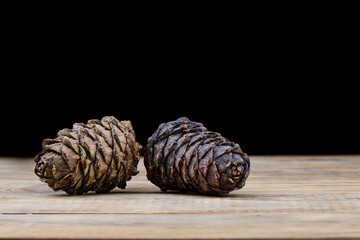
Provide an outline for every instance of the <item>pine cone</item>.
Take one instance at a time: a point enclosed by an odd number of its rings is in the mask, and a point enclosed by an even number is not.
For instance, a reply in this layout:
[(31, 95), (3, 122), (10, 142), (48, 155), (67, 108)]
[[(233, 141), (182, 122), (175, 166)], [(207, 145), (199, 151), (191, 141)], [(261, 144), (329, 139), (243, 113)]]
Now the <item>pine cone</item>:
[(35, 174), (40, 177), (40, 180), (47, 183), (55, 191), (62, 190), (71, 195), (79, 195), (91, 191), (95, 191), (98, 193), (105, 193), (116, 187), (125, 188), (126, 181), (130, 180), (132, 176), (138, 174), (137, 165), (140, 157), (139, 152), (142, 147), (135, 139), (135, 134), (130, 121), (120, 121), (113, 117), (107, 116), (101, 120), (89, 120), (87, 124), (77, 123), (73, 124), (73, 129), (64, 129), (59, 131), (56, 139), (45, 139), (42, 144), (43, 149), (35, 158)]
[(144, 150), (144, 161), (147, 172), (148, 179), (163, 191), (172, 190), (179, 190), (182, 192), (190, 191), (210, 195), (221, 195), (226, 194), (235, 189), (239, 189), (244, 186), (250, 170), (250, 161), (247, 154), (243, 153), (239, 145), (229, 141), (223, 137), (218, 133), (207, 130), (201, 123), (193, 122), (184, 117), (171, 122), (161, 124), (155, 133), (148, 139), (148, 143)]

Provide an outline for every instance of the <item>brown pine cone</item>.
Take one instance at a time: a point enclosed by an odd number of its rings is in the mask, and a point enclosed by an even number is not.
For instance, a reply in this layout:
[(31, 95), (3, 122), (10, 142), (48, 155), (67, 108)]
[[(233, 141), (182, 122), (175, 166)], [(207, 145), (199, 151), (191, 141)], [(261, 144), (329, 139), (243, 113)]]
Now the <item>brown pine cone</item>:
[(148, 139), (148, 143), (144, 150), (144, 161), (147, 172), (148, 179), (163, 191), (172, 190), (188, 191), (211, 195), (222, 195), (243, 187), (250, 171), (250, 161), (247, 154), (243, 153), (239, 145), (229, 141), (223, 137), (218, 133), (207, 130), (201, 123), (193, 122), (184, 117), (171, 122), (161, 124), (155, 133)]
[(135, 134), (130, 121), (120, 121), (113, 117), (107, 116), (101, 120), (89, 120), (87, 124), (77, 123), (73, 124), (73, 129), (64, 129), (59, 131), (56, 139), (45, 139), (42, 144), (43, 149), (35, 158), (35, 174), (40, 177), (41, 181), (45, 182), (55, 191), (62, 190), (71, 195), (79, 195), (91, 191), (95, 191), (98, 193), (105, 193), (116, 187), (125, 188), (126, 181), (130, 180), (132, 176), (138, 174), (137, 166), (140, 156), (139, 152), (142, 147), (135, 139)]

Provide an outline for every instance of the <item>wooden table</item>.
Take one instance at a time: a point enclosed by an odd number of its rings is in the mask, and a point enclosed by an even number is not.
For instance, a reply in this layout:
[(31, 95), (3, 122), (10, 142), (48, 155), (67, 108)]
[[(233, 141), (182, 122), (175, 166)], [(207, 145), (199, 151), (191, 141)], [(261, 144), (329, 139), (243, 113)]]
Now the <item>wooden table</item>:
[(256, 238), (267, 239), (282, 238), (286, 239), (301, 238), (360, 238), (360, 156), (251, 156), (251, 172), (245, 187), (224, 197), (215, 197), (176, 193), (163, 193), (146, 179), (143, 162), (139, 163), (140, 174), (132, 178), (125, 190), (115, 188), (110, 194), (88, 194), (80, 196), (69, 196), (62, 192), (55, 192), (39, 180), (33, 172), (34, 163), (32, 159), (0, 158), (0, 238), (15, 238), (19, 239), (36, 238), (59, 238), (82, 239), (102, 238), (109, 239), (117, 238), (176, 239), (192, 239), (213, 238), (217, 239)]

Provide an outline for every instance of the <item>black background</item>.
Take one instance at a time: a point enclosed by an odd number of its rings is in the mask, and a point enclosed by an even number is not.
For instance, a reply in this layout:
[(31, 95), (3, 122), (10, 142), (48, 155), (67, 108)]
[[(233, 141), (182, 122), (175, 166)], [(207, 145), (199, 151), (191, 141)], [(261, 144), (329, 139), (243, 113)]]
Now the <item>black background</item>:
[(251, 155), (282, 154), (359, 154), (358, 87), (355, 81), (359, 79), (358, 49), (356, 35), (352, 28), (350, 15), (340, 20), (333, 14), (309, 19), (301, 14), (291, 20), (289, 15), (282, 18), (270, 18), (243, 23), (235, 18), (224, 22), (186, 23), (180, 21), (165, 25), (163, 20), (152, 25), (142, 22), (135, 27), (126, 25), (98, 26), (88, 23), (71, 27), (61, 22), (43, 25), (44, 21), (28, 23), (24, 21), (10, 25), (6, 30), (2, 69), (1, 92), (1, 137), (0, 156), (35, 156), (41, 149), (41, 141), (45, 138), (55, 138), (58, 130), (71, 127), (74, 122), (86, 122), (90, 119), (99, 119), (110, 114), (121, 120), (131, 120), (139, 142), (144, 145), (160, 123), (174, 120), (179, 117), (186, 116), (194, 121), (202, 122), (208, 129), (219, 132), (229, 140), (239, 143), (243, 150)]

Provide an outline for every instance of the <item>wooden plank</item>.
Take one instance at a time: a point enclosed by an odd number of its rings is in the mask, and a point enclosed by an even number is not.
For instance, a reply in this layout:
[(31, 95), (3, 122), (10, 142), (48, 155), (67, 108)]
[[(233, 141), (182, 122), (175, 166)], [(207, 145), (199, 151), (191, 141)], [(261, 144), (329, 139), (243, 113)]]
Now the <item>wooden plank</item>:
[(265, 239), (323, 238), (351, 238), (360, 236), (360, 230), (359, 226), (360, 218), (359, 214), (315, 214), (280, 214), (274, 213), (266, 214), (251, 214), (159, 214), (81, 214), (21, 215), (1, 215), (1, 238), (28, 238), (33, 237), (49, 239), (59, 238), (104, 239), (220, 239), (237, 239), (241, 238), (252, 239), (258, 238)]
[(0, 158), (0, 238), (147, 238), (306, 238), (310, 237), (315, 238), (360, 238), (360, 173), (360, 156), (253, 156), (251, 173), (244, 189), (235, 191), (224, 197), (215, 197), (192, 194), (183, 194), (175, 192), (163, 193), (146, 179), (143, 162), (139, 163), (140, 174), (136, 176), (129, 182), (126, 189), (117, 189), (107, 194), (87, 194), (80, 196), (69, 196), (62, 192), (54, 192), (45, 184), (40, 182), (33, 172), (34, 162), (30, 159), (20, 159)]
[[(117, 189), (108, 194), (88, 194), (80, 196), (69, 196), (62, 192), (54, 192), (45, 184), (40, 182), (32, 171), (33, 165), (32, 161), (5, 161), (8, 166), (1, 167), (0, 174), (1, 178), (0, 187), (1, 198), (0, 213), (26, 213), (153, 213), (234, 212), (243, 213), (274, 212), (278, 213), (289, 212), (329, 211), (336, 212), (351, 212), (355, 209), (359, 210), (360, 206), (358, 202), (360, 185), (358, 170), (360, 166), (360, 161), (349, 157), (341, 162), (328, 159), (315, 159), (309, 158), (285, 161), (281, 158), (253, 158), (251, 176), (243, 190), (233, 192), (229, 195), (224, 197), (216, 197), (176, 193), (178, 192), (164, 193), (146, 179), (143, 164), (139, 164), (141, 173), (132, 179), (125, 190)], [(16, 163), (18, 173), (13, 175), (13, 171), (4, 171)], [(128, 203), (136, 201), (136, 207)]]

